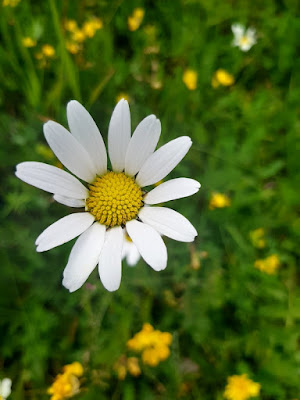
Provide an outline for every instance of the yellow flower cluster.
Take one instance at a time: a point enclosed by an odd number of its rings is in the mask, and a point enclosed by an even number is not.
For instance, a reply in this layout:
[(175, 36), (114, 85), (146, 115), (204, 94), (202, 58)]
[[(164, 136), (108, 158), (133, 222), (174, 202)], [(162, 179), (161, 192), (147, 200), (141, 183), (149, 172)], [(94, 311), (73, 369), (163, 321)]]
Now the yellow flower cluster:
[(265, 235), (265, 231), (263, 228), (259, 228), (249, 232), (250, 239), (254, 247), (259, 248), (264, 248), (266, 245)]
[(198, 75), (196, 71), (192, 69), (186, 69), (183, 74), (183, 78), (182, 78), (184, 83), (189, 90), (195, 90), (197, 87), (197, 83)]
[(70, 398), (79, 392), (80, 382), (78, 378), (83, 375), (83, 369), (82, 365), (78, 362), (74, 362), (63, 367), (63, 374), (58, 374), (55, 379), (53, 383), (47, 392), (51, 395), (51, 400), (62, 400), (66, 398)]
[(216, 192), (212, 192), (209, 203), (209, 209), (212, 210), (216, 208), (220, 208), (229, 207), (231, 204), (230, 198), (226, 195), (221, 193)]
[(134, 8), (132, 15), (128, 17), (128, 21), (127, 19), (128, 25), (128, 29), (131, 31), (136, 31), (140, 26), (143, 20), (145, 12), (144, 9), (140, 8), (136, 8), (135, 10)]
[(213, 88), (216, 88), (221, 85), (222, 86), (230, 86), (234, 84), (235, 82), (234, 76), (223, 69), (218, 69), (214, 74), (211, 83)]
[(66, 42), (66, 48), (71, 54), (75, 54), (79, 53), (82, 49), (82, 44), (87, 38), (91, 38), (95, 36), (96, 32), (104, 26), (101, 19), (96, 17), (92, 17), (83, 23), (82, 27), (80, 28), (75, 20), (66, 20), (64, 23), (64, 29), (68, 32), (68, 36)]
[(120, 358), (114, 366), (114, 370), (116, 371), (119, 380), (124, 380), (127, 374), (128, 371), (130, 375), (131, 375), (135, 377), (139, 376), (141, 373), (140, 367), (139, 365), (139, 361), (137, 357), (127, 357), (124, 355), (120, 357)]
[(148, 365), (153, 367), (158, 365), (162, 361), (166, 360), (170, 356), (170, 351), (169, 347), (172, 342), (172, 335), (167, 332), (162, 332), (153, 328), (149, 323), (145, 323), (141, 331), (137, 333), (134, 337), (127, 342), (128, 349), (134, 351), (142, 353), (142, 360), (144, 364)]
[(20, 0), (3, 0), (2, 2), (2, 6), (5, 7), (12, 7), (12, 8), (17, 6), (19, 4)]
[(234, 375), (228, 378), (226, 387), (224, 393), (224, 397), (228, 400), (247, 400), (251, 397), (258, 396), (261, 388), (260, 384), (255, 382), (248, 378), (247, 374), (243, 374), (241, 375)]
[(36, 40), (35, 40), (30, 37), (24, 37), (22, 40), (22, 42), (23, 46), (28, 48), (35, 47), (37, 43)]
[(48, 60), (53, 59), (55, 56), (55, 50), (53, 46), (48, 44), (44, 44), (41, 49), (41, 51), (35, 54), (36, 59), (40, 61), (40, 66), (43, 68), (47, 66), (47, 64)]
[(264, 259), (262, 259), (256, 260), (254, 264), (255, 268), (259, 269), (259, 270), (268, 274), (275, 274), (280, 266), (280, 262), (279, 257), (275, 254), (272, 255)]

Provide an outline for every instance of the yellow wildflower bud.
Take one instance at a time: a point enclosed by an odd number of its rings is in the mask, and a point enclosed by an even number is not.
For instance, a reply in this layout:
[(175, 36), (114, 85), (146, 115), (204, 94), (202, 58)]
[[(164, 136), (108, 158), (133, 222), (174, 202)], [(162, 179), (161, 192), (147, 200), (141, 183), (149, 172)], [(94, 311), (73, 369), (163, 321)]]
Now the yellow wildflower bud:
[(243, 374), (244, 375), (236, 375), (232, 376), (227, 379), (227, 384), (224, 393), (224, 397), (228, 400), (247, 400), (251, 397), (255, 397), (259, 395), (261, 385), (249, 379), (247, 375)]
[(212, 81), (211, 83), (214, 88), (218, 87), (219, 85), (226, 86), (230, 86), (234, 84), (235, 82), (234, 76), (223, 69), (218, 69), (215, 73), (212, 79)]
[(220, 208), (229, 207), (231, 203), (230, 198), (226, 195), (221, 193), (213, 192), (211, 195), (209, 205), (209, 209), (212, 210), (216, 208)]
[(77, 22), (74, 20), (66, 20), (64, 24), (64, 27), (67, 31), (71, 32), (75, 32), (78, 28)]
[(83, 47), (79, 44), (71, 41), (66, 41), (66, 49), (72, 54), (78, 54), (82, 48)]
[(183, 74), (183, 81), (188, 89), (191, 90), (195, 90), (197, 87), (197, 80), (198, 76), (196, 71), (191, 69), (186, 69)]
[(145, 12), (144, 9), (140, 8), (135, 8), (132, 15), (128, 17), (128, 27), (130, 31), (136, 31), (140, 26), (143, 20)]
[(53, 58), (55, 55), (55, 51), (54, 47), (48, 44), (46, 44), (42, 46), (42, 54), (47, 58)]
[(127, 360), (127, 367), (128, 371), (131, 375), (136, 377), (140, 375), (141, 373), (140, 367), (139, 365), (138, 358), (134, 357), (129, 357)]
[(259, 269), (259, 270), (268, 274), (275, 274), (279, 268), (280, 266), (280, 262), (279, 257), (275, 254), (272, 255), (264, 259), (262, 259), (256, 260), (254, 264), (255, 268)]
[(28, 48), (35, 47), (37, 42), (33, 39), (29, 37), (24, 37), (22, 40), (22, 42), (23, 46)]
[(74, 42), (81, 43), (86, 39), (85, 33), (81, 30), (79, 29), (77, 29), (72, 32), (72, 39)]
[(83, 368), (81, 364), (81, 363), (75, 361), (71, 364), (65, 365), (63, 369), (64, 373), (71, 374), (75, 375), (75, 376), (79, 377), (83, 375)]

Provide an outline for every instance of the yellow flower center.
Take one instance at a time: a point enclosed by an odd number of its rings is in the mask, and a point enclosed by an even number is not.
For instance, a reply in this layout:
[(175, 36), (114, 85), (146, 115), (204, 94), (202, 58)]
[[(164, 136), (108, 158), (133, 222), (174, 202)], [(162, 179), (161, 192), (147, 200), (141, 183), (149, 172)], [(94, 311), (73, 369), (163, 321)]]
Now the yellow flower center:
[(249, 44), (249, 38), (247, 36), (243, 36), (240, 40), (240, 43), (243, 45), (245, 45)]
[(123, 173), (108, 172), (104, 175), (96, 178), (96, 179), (90, 186), (89, 196), (86, 201), (86, 205), (88, 210), (95, 218), (100, 223), (110, 227), (125, 225), (126, 222), (135, 218), (143, 204), (142, 200), (143, 194), (141, 188), (138, 186), (133, 178), (127, 176)]

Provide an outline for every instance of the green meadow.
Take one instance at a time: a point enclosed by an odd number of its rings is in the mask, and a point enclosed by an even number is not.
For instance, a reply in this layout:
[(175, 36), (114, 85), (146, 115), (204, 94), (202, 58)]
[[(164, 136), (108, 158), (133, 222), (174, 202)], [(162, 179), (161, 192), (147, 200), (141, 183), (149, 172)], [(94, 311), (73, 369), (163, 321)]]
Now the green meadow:
[[(0, 160), (1, 172), (0, 217), (0, 377), (13, 380), (9, 400), (60, 400), (72, 397), (84, 400), (172, 400), (176, 399), (201, 400), (295, 400), (300, 398), (300, 276), (299, 272), (300, 206), (299, 198), (300, 164), (300, 4), (298, 0), (134, 0), (130, 1), (114, 0), (0, 0)], [(43, 134), (43, 123), (53, 119), (67, 128), (66, 105), (72, 99), (79, 101), (91, 113), (107, 144), (108, 127), (113, 108), (123, 96), (130, 105), (132, 133), (142, 118), (154, 113), (161, 121), (162, 129), (158, 147), (180, 136), (189, 136), (194, 143), (187, 155), (165, 179), (189, 177), (202, 183), (198, 194), (164, 204), (189, 218), (199, 234), (193, 243), (178, 242), (163, 236), (168, 252), (168, 265), (164, 271), (156, 272), (141, 259), (133, 268), (123, 260), (120, 290), (109, 292), (101, 284), (96, 268), (82, 287), (72, 294), (62, 286), (62, 274), (75, 240), (43, 253), (35, 252), (35, 240), (46, 227), (75, 210), (53, 201), (52, 195), (24, 183), (15, 176), (15, 165), (25, 161), (37, 161), (63, 168), (48, 146)], [(238, 24), (255, 29), (255, 42), (248, 52), (233, 44), (232, 24)], [(136, 334), (141, 331), (146, 343), (149, 338), (144, 324), (152, 324), (157, 345), (149, 344), (150, 354), (135, 348)], [(83, 370), (68, 375), (64, 366), (79, 362)], [(149, 359), (154, 353), (163, 358), (152, 365)], [(241, 386), (234, 382), (233, 375), (241, 377)], [(6, 400), (0, 384), (0, 399)]]

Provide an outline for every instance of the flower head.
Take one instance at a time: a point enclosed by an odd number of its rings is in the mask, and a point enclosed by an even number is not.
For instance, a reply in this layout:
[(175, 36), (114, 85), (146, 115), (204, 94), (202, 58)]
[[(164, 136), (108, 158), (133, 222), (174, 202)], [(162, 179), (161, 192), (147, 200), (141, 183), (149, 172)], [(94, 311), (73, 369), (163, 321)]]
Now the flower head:
[[(189, 196), (197, 192), (201, 186), (197, 181), (186, 178), (177, 178), (163, 183), (147, 193), (143, 188), (154, 184), (168, 175), (187, 153), (191, 145), (190, 137), (181, 137), (173, 140), (155, 151), (160, 136), (161, 126), (160, 121), (153, 115), (146, 117), (137, 127), (131, 137), (130, 111), (127, 101), (121, 100), (116, 106), (111, 118), (108, 135), (108, 151), (113, 171), (107, 171), (107, 158), (105, 146), (101, 135), (93, 119), (83, 106), (76, 101), (71, 101), (66, 109), (71, 134), (64, 127), (53, 121), (47, 122), (44, 126), (45, 137), (54, 154), (71, 173), (47, 164), (36, 162), (25, 162), (18, 165), (16, 173), (17, 177), (30, 184), (53, 194), (55, 201), (74, 208), (82, 208), (82, 211), (68, 215), (49, 226), (36, 240), (37, 251), (42, 252), (58, 246), (79, 236), (71, 251), (67, 265), (64, 271), (63, 285), (72, 292), (81, 287), (98, 263), (100, 278), (105, 288), (110, 291), (118, 290), (121, 279), (121, 262), (125, 233), (129, 236), (143, 259), (156, 271), (165, 270), (167, 263), (167, 251), (162, 235), (184, 242), (192, 242), (197, 234), (196, 230), (186, 218), (172, 209), (165, 207), (150, 207), (163, 202)], [(81, 183), (74, 175), (87, 184)]]
[(275, 254), (272, 255), (264, 259), (262, 259), (256, 260), (254, 266), (261, 271), (266, 273), (269, 274), (275, 274), (279, 268), (280, 266), (280, 262), (279, 257)]
[(78, 378), (83, 375), (83, 369), (82, 365), (78, 362), (74, 362), (71, 364), (65, 365), (63, 368), (63, 374), (58, 374), (55, 379), (51, 387), (49, 387), (47, 392), (51, 395), (51, 400), (61, 400), (71, 397), (80, 392), (80, 382)]
[(183, 77), (183, 81), (188, 89), (191, 90), (195, 90), (197, 87), (197, 83), (198, 75), (196, 71), (191, 69), (186, 69), (184, 72)]
[(7, 378), (2, 379), (4, 380), (0, 380), (0, 399), (2, 400), (6, 400), (6, 399), (11, 393), (11, 387), (12, 383), (11, 379)]
[(128, 29), (131, 31), (136, 31), (140, 26), (143, 20), (145, 12), (144, 9), (140, 8), (136, 8), (135, 10), (134, 8), (132, 15), (128, 17), (128, 21), (127, 19), (128, 25)]
[(55, 51), (54, 47), (48, 44), (46, 44), (42, 46), (42, 54), (47, 58), (53, 58), (55, 55)]
[(232, 44), (234, 46), (235, 46), (239, 47), (242, 51), (246, 52), (250, 50), (253, 45), (257, 43), (256, 35), (256, 31), (254, 28), (250, 28), (246, 29), (246, 27), (240, 24), (233, 24), (231, 27), (234, 37)]
[(233, 85), (235, 81), (234, 76), (223, 69), (218, 69), (214, 74), (211, 83), (214, 89), (221, 85), (222, 86), (229, 86)]
[(119, 380), (124, 380), (127, 374), (128, 371), (131, 376), (137, 377), (141, 374), (141, 370), (139, 365), (139, 361), (137, 357), (127, 357), (123, 354), (116, 363), (115, 362), (114, 369), (117, 374)]
[(169, 357), (170, 353), (169, 347), (172, 342), (172, 335), (168, 332), (163, 332), (156, 330), (149, 324), (145, 323), (141, 331), (137, 333), (134, 337), (127, 342), (128, 349), (138, 352), (142, 352), (142, 360), (144, 364), (154, 367)]
[(209, 203), (209, 209), (212, 210), (216, 208), (220, 208), (229, 207), (231, 203), (230, 198), (226, 195), (221, 193), (213, 192), (212, 192)]
[(247, 374), (243, 374), (241, 375), (234, 375), (228, 378), (226, 387), (224, 393), (224, 397), (228, 400), (247, 400), (251, 397), (255, 397), (259, 394), (261, 385), (257, 383), (248, 378)]
[(28, 48), (35, 47), (37, 42), (35, 41), (37, 40), (35, 40), (30, 37), (24, 37), (22, 40), (22, 42), (23, 46)]

